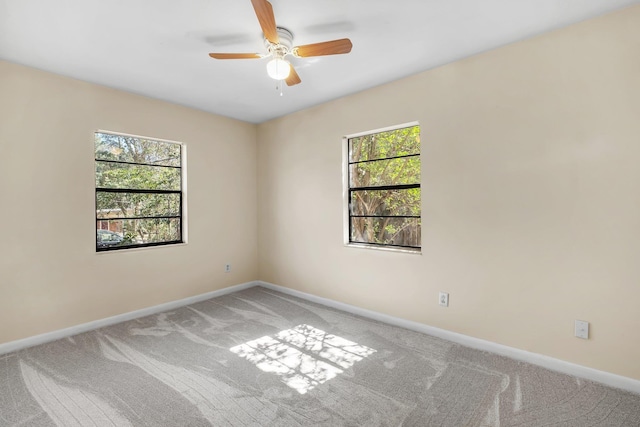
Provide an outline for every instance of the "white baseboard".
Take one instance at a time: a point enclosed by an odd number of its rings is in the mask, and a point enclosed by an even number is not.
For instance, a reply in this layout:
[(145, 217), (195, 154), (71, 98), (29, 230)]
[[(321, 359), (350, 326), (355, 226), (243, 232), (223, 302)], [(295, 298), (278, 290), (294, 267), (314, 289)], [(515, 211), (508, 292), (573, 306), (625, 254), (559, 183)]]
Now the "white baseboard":
[(22, 339), (0, 344), (0, 355), (75, 335), (107, 326), (177, 308), (224, 295), (256, 286), (259, 282), (248, 282), (245, 283), (198, 295), (122, 314), (82, 324), (67, 328), (46, 333)]
[(626, 377), (567, 362), (562, 360), (480, 339), (392, 316), (354, 306), (262, 281), (256, 283), (263, 287), (357, 315), (437, 337), (476, 349), (490, 352), (540, 366), (544, 368), (593, 381), (617, 388), (640, 394), (640, 381)]
[(586, 367), (543, 355), (522, 350), (415, 322), (332, 300), (262, 281), (253, 281), (210, 292), (114, 316), (35, 336), (0, 344), (0, 355), (82, 333), (118, 323), (174, 309), (256, 286), (260, 286), (343, 311), (444, 339), (469, 347), (494, 353), (533, 364), (555, 371), (597, 382), (613, 387), (640, 394), (640, 381), (630, 378)]

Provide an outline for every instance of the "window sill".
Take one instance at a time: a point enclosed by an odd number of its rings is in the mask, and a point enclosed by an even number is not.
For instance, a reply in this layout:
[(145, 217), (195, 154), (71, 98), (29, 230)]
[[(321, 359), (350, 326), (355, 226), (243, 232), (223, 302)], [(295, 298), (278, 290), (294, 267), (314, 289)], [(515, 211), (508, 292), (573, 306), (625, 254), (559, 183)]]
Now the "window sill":
[(126, 253), (137, 252), (157, 249), (162, 248), (172, 248), (186, 246), (188, 242), (180, 242), (182, 243), (177, 243), (157, 245), (136, 247), (132, 247), (112, 250), (95, 251), (95, 253), (100, 255), (103, 254)]
[(404, 253), (416, 255), (421, 255), (422, 253), (421, 248), (414, 249), (406, 248), (393, 247), (389, 246), (389, 247), (373, 245), (354, 243), (345, 243), (345, 247), (373, 250), (388, 252), (400, 253)]

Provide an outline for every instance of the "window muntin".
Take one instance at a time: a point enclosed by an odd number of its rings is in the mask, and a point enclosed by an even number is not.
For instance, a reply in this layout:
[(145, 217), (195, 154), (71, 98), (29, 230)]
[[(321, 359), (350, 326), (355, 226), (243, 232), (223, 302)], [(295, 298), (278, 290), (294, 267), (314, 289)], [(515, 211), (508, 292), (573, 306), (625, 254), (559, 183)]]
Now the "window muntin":
[(99, 251), (182, 243), (183, 228), (182, 211), (183, 200), (182, 187), (182, 145), (174, 142), (161, 141), (148, 138), (102, 132), (95, 132), (96, 212), (96, 250)]
[(419, 126), (416, 125), (347, 138), (348, 170), (348, 243), (419, 250), (421, 246), (421, 202), (420, 179), (420, 139)]

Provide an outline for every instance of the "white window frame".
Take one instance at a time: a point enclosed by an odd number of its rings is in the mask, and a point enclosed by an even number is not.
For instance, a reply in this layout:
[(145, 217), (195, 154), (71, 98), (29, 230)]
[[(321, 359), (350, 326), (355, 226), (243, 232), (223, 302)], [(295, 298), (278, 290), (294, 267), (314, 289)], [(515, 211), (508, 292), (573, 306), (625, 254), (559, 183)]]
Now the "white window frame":
[[(187, 162), (187, 144), (184, 142), (154, 137), (145, 136), (114, 131), (102, 129), (97, 129), (92, 132), (92, 141), (95, 141), (95, 134), (101, 133), (150, 140), (175, 144), (180, 146), (181, 165), (180, 166), (181, 172), (180, 176), (181, 182), (181, 242), (164, 243), (147, 245), (135, 245), (113, 250), (98, 250), (96, 242), (94, 240), (95, 254), (110, 254), (124, 251), (127, 252), (161, 248), (183, 246), (188, 243), (188, 207)], [(94, 165), (92, 178), (94, 183), (94, 196), (96, 188), (95, 182), (96, 178), (95, 161), (95, 145), (92, 151)], [(94, 201), (93, 212), (95, 216), (96, 210), (96, 206)]]
[[(405, 123), (376, 129), (351, 134), (342, 136), (342, 160), (343, 196), (343, 244), (347, 247), (386, 251), (421, 255), (422, 251), (422, 247), (413, 249), (391, 246), (386, 246), (363, 243), (355, 243), (350, 241), (350, 231), (349, 198), (350, 187), (349, 176), (349, 139), (372, 134), (386, 132), (409, 127), (420, 126), (419, 122), (414, 121)], [(422, 160), (422, 146), (420, 152), (420, 157)], [(421, 131), (422, 134), (422, 127), (420, 127)]]

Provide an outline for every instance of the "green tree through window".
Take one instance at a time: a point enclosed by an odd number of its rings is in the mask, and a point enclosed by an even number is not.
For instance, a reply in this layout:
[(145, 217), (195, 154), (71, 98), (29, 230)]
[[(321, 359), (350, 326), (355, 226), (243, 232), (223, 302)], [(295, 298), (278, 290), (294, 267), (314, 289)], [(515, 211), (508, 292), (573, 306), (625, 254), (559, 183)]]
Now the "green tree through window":
[(96, 213), (96, 247), (97, 251), (177, 243), (182, 243), (182, 202), (181, 155), (182, 149), (181, 144), (138, 137), (98, 132), (95, 135)]
[(416, 249), (421, 248), (420, 138), (419, 125), (404, 128), (348, 138), (349, 222), (349, 242)]

